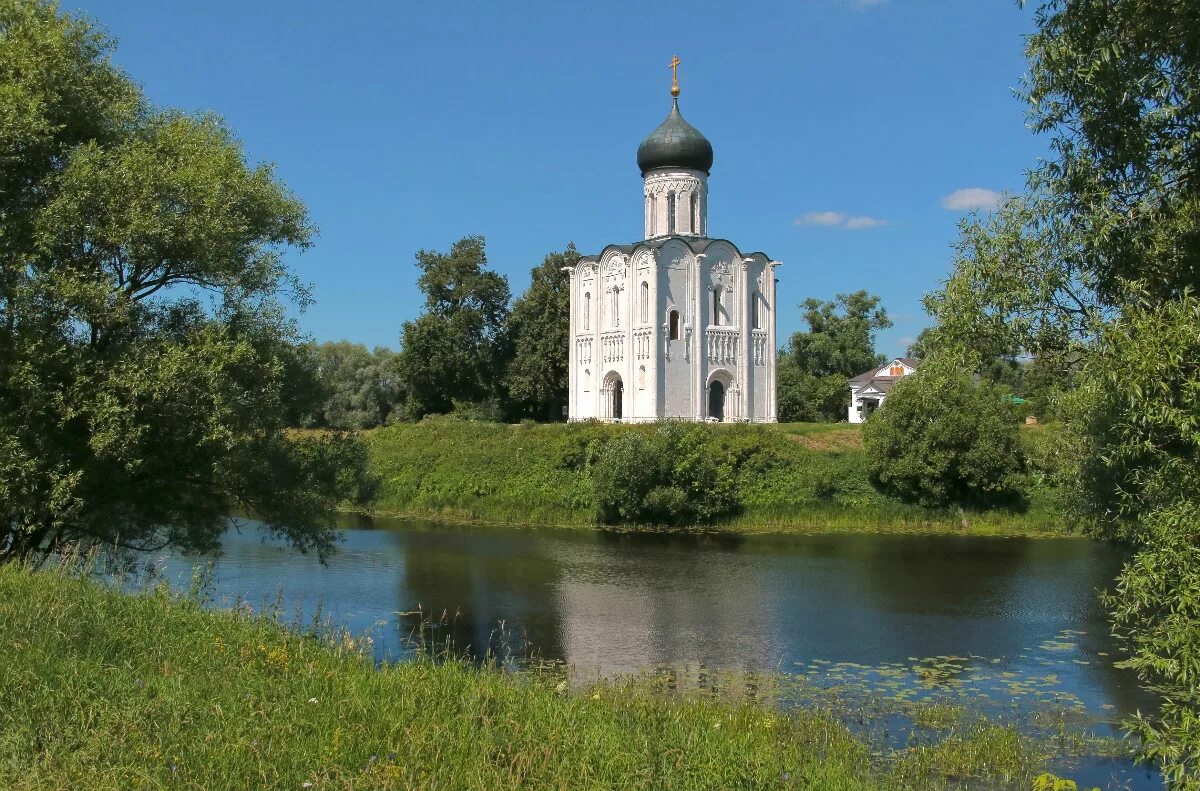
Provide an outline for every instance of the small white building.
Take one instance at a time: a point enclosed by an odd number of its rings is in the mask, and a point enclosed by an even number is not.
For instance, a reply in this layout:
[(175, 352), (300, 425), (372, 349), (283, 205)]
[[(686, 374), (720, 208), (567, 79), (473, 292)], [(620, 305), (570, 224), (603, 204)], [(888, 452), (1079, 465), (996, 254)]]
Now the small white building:
[(848, 422), (853, 423), (862, 423), (878, 408), (882, 405), (893, 384), (902, 377), (916, 372), (919, 364), (917, 360), (910, 358), (895, 358), (883, 366), (864, 373), (849, 380), (850, 396), (850, 403), (848, 411)]
[(569, 420), (590, 419), (648, 421), (667, 419), (776, 422), (776, 263), (760, 252), (742, 253), (733, 242), (708, 237), (708, 178), (714, 156), (710, 142), (679, 114), (677, 82), (672, 87), (673, 104), (667, 119), (638, 146), (637, 159), (643, 178), (644, 237), (640, 242), (609, 246), (569, 268), (571, 309), (570, 319)]

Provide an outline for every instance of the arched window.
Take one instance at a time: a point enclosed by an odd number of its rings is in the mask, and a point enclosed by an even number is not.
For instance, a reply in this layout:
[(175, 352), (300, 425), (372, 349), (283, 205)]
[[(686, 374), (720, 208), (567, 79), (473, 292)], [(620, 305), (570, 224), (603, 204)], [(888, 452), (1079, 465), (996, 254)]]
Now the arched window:
[(647, 282), (642, 282), (640, 288), (640, 321), (644, 324), (649, 321), (649, 288)]
[(672, 310), (669, 314), (669, 340), (679, 340), (680, 336), (680, 324), (678, 311)]
[(699, 197), (697, 193), (693, 192), (690, 197), (691, 232), (694, 234), (700, 235), (699, 210)]
[(675, 222), (676, 200), (676, 194), (673, 190), (667, 193), (667, 235), (674, 235), (676, 228)]
[(591, 298), (590, 292), (585, 293), (583, 298), (582, 319), (582, 329), (586, 330), (590, 330)]
[(762, 297), (760, 293), (755, 292), (752, 305), (752, 325), (753, 329), (761, 329), (762, 325)]
[(895, 377), (899, 377), (904, 376), (904, 366), (897, 364), (890, 367), (889, 376)]
[(722, 291), (720, 286), (713, 288), (712, 311), (712, 318), (711, 323), (715, 326), (721, 326), (721, 319)]
[(650, 197), (650, 236), (655, 236), (657, 229), (657, 193), (652, 193)]
[(615, 288), (610, 290), (611, 297), (610, 320), (610, 325), (615, 328), (620, 326), (619, 299), (619, 289)]

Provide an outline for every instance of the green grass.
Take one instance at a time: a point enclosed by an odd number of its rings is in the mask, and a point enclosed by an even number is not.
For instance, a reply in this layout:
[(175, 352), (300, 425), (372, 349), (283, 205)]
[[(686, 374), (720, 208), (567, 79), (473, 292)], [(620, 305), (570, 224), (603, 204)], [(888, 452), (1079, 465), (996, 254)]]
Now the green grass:
[[(590, 478), (582, 462), (590, 445), (621, 431), (649, 431), (653, 426), (578, 424), (495, 424), (446, 419), (428, 419), (416, 424), (400, 424), (366, 432), (372, 469), (382, 483), (374, 508), (376, 514), (450, 521), (581, 527), (594, 527)], [(967, 532), (983, 535), (1060, 535), (1062, 524), (1041, 492), (1033, 492), (1033, 506), (1023, 515), (1000, 510), (971, 513), (936, 511), (905, 505), (880, 494), (869, 483), (859, 427), (842, 424), (781, 424), (777, 426), (718, 425), (709, 427), (713, 452), (739, 459), (738, 489), (745, 511), (719, 528), (744, 533), (850, 531), (937, 532)]]
[(509, 789), (791, 789), (937, 789), (953, 778), (981, 788), (1028, 788), (1044, 759), (1034, 744), (1012, 729), (980, 723), (931, 743), (889, 753), (858, 740), (829, 712), (803, 710), (785, 713), (760, 702), (658, 693), (634, 680), (571, 688), (560, 676), (526, 671), (515, 675), (458, 662), (417, 661), (376, 667), (350, 638), (296, 632), (246, 612), (205, 610), (196, 600), (160, 589), (131, 596), (63, 571), (37, 572), (11, 565), (0, 568), (0, 787), (14, 791), (41, 789)]

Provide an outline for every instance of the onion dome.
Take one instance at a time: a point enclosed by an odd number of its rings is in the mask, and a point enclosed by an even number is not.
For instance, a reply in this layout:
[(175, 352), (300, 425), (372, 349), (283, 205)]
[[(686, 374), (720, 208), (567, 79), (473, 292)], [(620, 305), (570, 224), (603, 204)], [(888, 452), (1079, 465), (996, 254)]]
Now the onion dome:
[(667, 167), (681, 168), (709, 172), (713, 162), (713, 150), (710, 142), (680, 115), (677, 96), (666, 119), (642, 141), (637, 152), (637, 163), (643, 175), (653, 169)]

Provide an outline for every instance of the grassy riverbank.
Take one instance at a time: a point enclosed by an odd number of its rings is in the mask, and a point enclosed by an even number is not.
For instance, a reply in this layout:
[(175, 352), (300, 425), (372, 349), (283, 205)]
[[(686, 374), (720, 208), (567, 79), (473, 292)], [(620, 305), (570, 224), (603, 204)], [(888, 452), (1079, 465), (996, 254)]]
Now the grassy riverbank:
[[(378, 514), (454, 521), (585, 527), (595, 525), (590, 481), (585, 462), (590, 448), (619, 431), (652, 431), (648, 426), (533, 424), (509, 425), (437, 419), (367, 431), (371, 467), (382, 483), (376, 506)], [(711, 425), (710, 452), (737, 460), (738, 490), (744, 512), (723, 527), (745, 533), (845, 531), (966, 532), (983, 535), (1053, 535), (1062, 531), (1048, 493), (1032, 487), (1030, 508), (1025, 514), (999, 510), (973, 513), (933, 511), (903, 504), (878, 493), (869, 483), (859, 427), (842, 424), (782, 424), (777, 426)]]
[(1037, 745), (1013, 730), (983, 723), (945, 732), (938, 742), (886, 753), (854, 737), (832, 712), (804, 711), (786, 714), (759, 703), (660, 694), (632, 681), (568, 689), (555, 675), (506, 674), (461, 663), (410, 662), (376, 668), (351, 640), (291, 632), (263, 618), (202, 608), (196, 601), (161, 591), (137, 595), (120, 594), (86, 578), (0, 566), (0, 787), (17, 791), (40, 789), (236, 788), (327, 789), (589, 788), (602, 789), (804, 788), (830, 790), (941, 788), (948, 777), (982, 788), (1029, 788), (1045, 757)]

